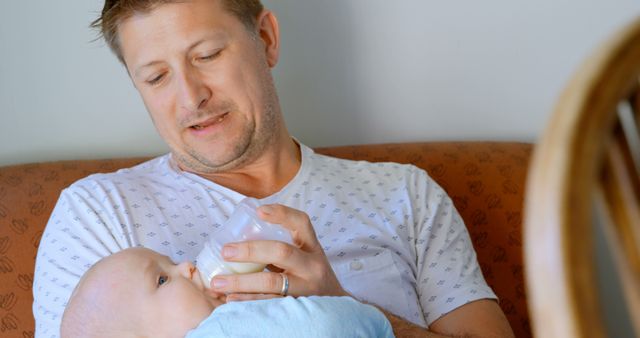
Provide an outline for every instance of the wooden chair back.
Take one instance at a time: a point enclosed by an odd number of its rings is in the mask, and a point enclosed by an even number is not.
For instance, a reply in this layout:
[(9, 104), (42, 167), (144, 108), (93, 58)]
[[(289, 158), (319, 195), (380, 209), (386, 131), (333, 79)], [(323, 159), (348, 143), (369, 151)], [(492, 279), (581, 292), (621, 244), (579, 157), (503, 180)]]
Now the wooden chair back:
[(529, 307), (535, 337), (607, 337), (601, 303), (598, 297), (594, 244), (594, 226), (601, 226), (618, 273), (624, 295), (626, 311), (636, 337), (640, 337), (640, 137), (639, 131), (640, 97), (640, 19), (637, 19), (598, 50), (577, 73), (563, 94), (548, 127), (534, 152), (529, 173), (525, 203), (525, 266)]

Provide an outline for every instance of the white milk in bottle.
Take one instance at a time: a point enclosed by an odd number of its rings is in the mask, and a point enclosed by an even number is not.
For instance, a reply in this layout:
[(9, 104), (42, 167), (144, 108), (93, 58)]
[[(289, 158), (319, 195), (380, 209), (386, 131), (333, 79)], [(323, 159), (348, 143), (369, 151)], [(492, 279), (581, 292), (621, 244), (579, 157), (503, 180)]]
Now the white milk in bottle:
[(246, 273), (258, 272), (264, 270), (266, 264), (245, 262), (227, 262), (222, 258), (221, 251), (224, 244), (231, 242), (239, 242), (253, 240), (274, 240), (286, 242), (291, 244), (292, 240), (289, 231), (279, 225), (268, 223), (260, 219), (257, 215), (256, 210), (260, 204), (255, 198), (245, 198), (236, 207), (233, 213), (224, 225), (210, 236), (210, 238), (196, 258), (196, 266), (205, 285), (209, 286), (212, 278), (216, 275), (221, 274)]

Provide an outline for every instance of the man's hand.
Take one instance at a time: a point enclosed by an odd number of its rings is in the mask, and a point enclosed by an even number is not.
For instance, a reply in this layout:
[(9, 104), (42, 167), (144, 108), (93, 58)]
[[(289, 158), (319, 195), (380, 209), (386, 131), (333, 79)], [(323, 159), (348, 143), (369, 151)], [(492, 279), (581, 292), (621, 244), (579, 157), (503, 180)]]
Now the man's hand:
[[(226, 301), (251, 300), (279, 297), (283, 284), (281, 272), (287, 275), (289, 280), (289, 295), (297, 296), (320, 295), (349, 296), (339, 283), (324, 253), (309, 219), (304, 212), (280, 205), (269, 205), (258, 208), (258, 215), (265, 221), (281, 225), (290, 230), (294, 245), (273, 241), (251, 241), (227, 244), (223, 249), (224, 260), (242, 262), (254, 262), (268, 264), (271, 271), (248, 274), (226, 275), (215, 276), (211, 284), (212, 291), (218, 295), (227, 294)], [(391, 323), (397, 337), (451, 337), (455, 336), (494, 337), (514, 337), (509, 324), (496, 302), (491, 300), (480, 300), (463, 305), (433, 322), (429, 331), (382, 310)]]
[(258, 209), (258, 216), (266, 222), (282, 225), (290, 231), (294, 245), (276, 241), (251, 241), (226, 244), (222, 251), (223, 258), (228, 261), (239, 262), (251, 262), (268, 264), (270, 272), (261, 272), (248, 274), (226, 275), (218, 275), (211, 281), (211, 288), (215, 293), (227, 293), (227, 301), (261, 299), (279, 297), (284, 283), (282, 273), (286, 274), (289, 282), (288, 295), (297, 296), (322, 295), (340, 296), (348, 295), (339, 282), (329, 263), (319, 242), (309, 218), (304, 212), (281, 205), (265, 205)]

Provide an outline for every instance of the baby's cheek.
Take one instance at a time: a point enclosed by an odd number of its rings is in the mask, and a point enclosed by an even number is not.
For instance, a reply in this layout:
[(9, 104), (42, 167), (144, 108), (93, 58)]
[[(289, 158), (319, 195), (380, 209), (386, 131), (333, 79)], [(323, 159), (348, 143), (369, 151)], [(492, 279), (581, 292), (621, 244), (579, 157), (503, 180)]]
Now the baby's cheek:
[(207, 318), (212, 313), (216, 306), (216, 303), (211, 302), (202, 292), (195, 292), (198, 291), (194, 289), (187, 292), (176, 293), (175, 298), (175, 303), (172, 308), (175, 312), (175, 316), (180, 319), (180, 324), (184, 333), (198, 326), (200, 322)]
[(201, 291), (194, 288), (190, 294), (184, 296), (189, 298), (187, 305), (192, 313), (194, 317), (203, 319), (209, 316), (212, 311), (217, 307), (222, 304), (222, 301), (208, 294), (205, 289)]

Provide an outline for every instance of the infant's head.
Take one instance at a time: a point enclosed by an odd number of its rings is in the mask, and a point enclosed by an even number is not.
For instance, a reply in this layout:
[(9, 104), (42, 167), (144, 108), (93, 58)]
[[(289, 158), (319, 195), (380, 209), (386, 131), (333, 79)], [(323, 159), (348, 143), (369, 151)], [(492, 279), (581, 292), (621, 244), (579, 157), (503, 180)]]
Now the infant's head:
[(60, 335), (64, 338), (87, 337), (182, 337), (190, 330), (194, 328), (212, 312), (222, 302), (208, 294), (194, 266), (188, 262), (175, 264), (167, 257), (148, 249), (140, 248), (133, 248), (124, 250), (100, 260), (82, 277), (71, 296), (63, 316)]

